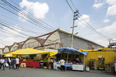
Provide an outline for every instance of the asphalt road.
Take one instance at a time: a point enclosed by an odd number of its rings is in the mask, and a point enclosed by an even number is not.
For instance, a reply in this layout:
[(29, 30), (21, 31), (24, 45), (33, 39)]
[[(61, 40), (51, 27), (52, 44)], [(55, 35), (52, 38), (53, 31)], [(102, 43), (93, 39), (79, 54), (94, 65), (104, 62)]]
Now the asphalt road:
[(111, 73), (107, 73), (103, 71), (97, 71), (91, 70), (90, 72), (86, 72), (72, 71), (62, 71), (50, 70), (46, 69), (34, 68), (20, 68), (19, 72), (18, 70), (10, 69), (6, 68), (6, 70), (5, 71), (1, 70), (0, 71), (0, 77), (116, 77), (116, 75), (114, 75)]

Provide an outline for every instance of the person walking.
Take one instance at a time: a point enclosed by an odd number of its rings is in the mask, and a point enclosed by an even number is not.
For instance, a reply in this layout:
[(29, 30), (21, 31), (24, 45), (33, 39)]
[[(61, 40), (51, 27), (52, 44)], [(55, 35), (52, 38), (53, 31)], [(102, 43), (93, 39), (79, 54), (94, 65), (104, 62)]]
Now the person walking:
[(1, 69), (2, 67), (4, 71), (5, 69), (5, 61), (3, 57), (2, 58), (0, 61), (1, 63)]
[(11, 58), (11, 68), (15, 69), (14, 68), (14, 65), (13, 58)]
[(16, 61), (16, 69), (20, 70), (19, 69), (19, 58), (17, 56)]
[(5, 60), (5, 62), (4, 66), (6, 67), (10, 66), (8, 64), (8, 58), (3, 59)]
[(9, 69), (11, 69), (11, 59), (9, 57), (8, 60)]
[(14, 58), (13, 61), (13, 69), (16, 69), (16, 58)]
[(58, 70), (57, 67), (57, 62), (58, 61), (54, 60), (53, 65), (54, 70)]
[(62, 59), (60, 60), (61, 70), (61, 71), (65, 71), (65, 61), (66, 60)]

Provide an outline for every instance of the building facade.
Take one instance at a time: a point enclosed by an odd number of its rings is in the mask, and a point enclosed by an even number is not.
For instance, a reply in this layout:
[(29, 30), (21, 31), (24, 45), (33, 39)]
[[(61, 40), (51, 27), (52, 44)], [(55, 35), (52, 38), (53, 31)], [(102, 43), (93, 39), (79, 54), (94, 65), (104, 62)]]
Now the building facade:
[[(105, 46), (103, 46), (91, 41), (78, 36), (75, 36), (74, 34), (73, 42), (74, 40), (73, 47), (73, 48), (78, 49), (92, 50), (93, 49), (103, 48)], [(60, 36), (60, 40), (63, 44), (63, 47), (71, 47), (71, 41), (72, 37), (71, 33), (69, 33), (65, 31), (59, 29), (58, 31)]]
[[(15, 43), (11, 46), (10, 47), (6, 46), (3, 50), (4, 53), (17, 50), (19, 49), (32, 48), (43, 50), (49, 49), (53, 50), (57, 50), (58, 48), (65, 47), (71, 47), (71, 42), (72, 36), (71, 38), (71, 33), (69, 33), (60, 29), (58, 29), (54, 31), (40, 36), (34, 37), (30, 37), (26, 40), (22, 42), (18, 43)], [(78, 36), (74, 36), (74, 41), (73, 45), (74, 47), (72, 48), (79, 49), (83, 49), (87, 50), (94, 49), (102, 48), (104, 47), (96, 43), (91, 41)]]
[(10, 51), (11, 46), (5, 46), (7, 47), (3, 48), (3, 53), (11, 52)]
[(11, 46), (10, 51), (14, 51), (19, 49), (19, 44), (17, 43), (15, 43)]

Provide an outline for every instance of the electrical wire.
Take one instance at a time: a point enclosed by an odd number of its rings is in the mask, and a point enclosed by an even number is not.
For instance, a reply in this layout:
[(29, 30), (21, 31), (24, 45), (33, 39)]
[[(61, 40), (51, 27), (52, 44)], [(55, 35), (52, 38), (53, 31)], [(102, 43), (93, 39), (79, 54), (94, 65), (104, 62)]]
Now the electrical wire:
[(73, 2), (71, 1), (73, 0), (70, 0), (72, 4), (75, 9), (76, 10), (77, 10)]
[[(0, 7), (6, 10), (15, 15), (18, 15), (13, 12), (1, 6)], [(30, 22), (35, 25), (33, 22), (29, 21)], [(7, 0), (3, 0), (1, 1), (5, 1)], [(11, 7), (15, 7), (15, 8), (17, 7), (13, 6)], [(24, 19), (26, 18), (20, 17)], [(9, 4), (9, 3), (8, 2), (8, 4)], [(10, 3), (10, 5), (11, 5), (11, 4)], [(17, 10), (17, 9), (16, 8), (16, 10)], [(24, 14), (25, 16), (25, 13)], [(28, 21), (28, 20), (27, 19), (27, 21)], [(44, 29), (45, 29), (45, 28), (44, 27)]]
[[(49, 27), (44, 25), (40, 22), (39, 22), (33, 18), (28, 15), (27, 15), (18, 8), (13, 5), (5, 0), (2, 0), (4, 3), (13, 9), (21, 14), (22, 15), (26, 17), (32, 21), (33, 22), (40, 25), (39, 26), (39, 27), (43, 28), (42, 27), (47, 30), (48, 28), (50, 31), (51, 27), (50, 29)], [(35, 25), (37, 26), (39, 25)], [(21, 12), (19, 12), (19, 11), (20, 11)]]
[[(22, 31), (35, 34), (38, 35), (38, 33), (34, 31), (28, 30), (23, 27), (20, 27), (18, 26)], [(2, 22), (8, 25), (12, 25), (12, 23), (5, 20), (4, 19), (0, 19), (1, 20), (2, 20)], [(12, 28), (17, 29), (17, 28), (10, 26)], [(14, 19), (13, 21), (15, 21)], [(12, 19), (12, 18), (11, 17), (11, 19)], [(39, 31), (39, 33), (40, 33), (40, 32)], [(41, 34), (42, 34), (42, 33), (41, 32)]]
[[(47, 25), (51, 27), (52, 28), (56, 29), (57, 28), (53, 26), (39, 19), (36, 19)], [(20, 6), (14, 2), (15, 1), (10, 0), (11, 2), (17, 6)], [(23, 10), (26, 10), (22, 8), (20, 8)], [(31, 14), (30, 11), (29, 14)]]
[[(9, 31), (4, 30), (1, 26), (0, 27), (1, 30), (0, 31), (4, 33), (4, 31), (7, 32), (7, 34), (9, 34), (13, 36), (17, 36), (21, 38), (25, 38), (26, 37), (20, 36), (20, 35), (15, 35), (13, 32), (12, 34)], [(14, 34), (14, 35), (13, 35)]]
[[(100, 35), (101, 36), (106, 38), (110, 38), (98, 32), (98, 31), (96, 31), (96, 29), (93, 28), (83, 17), (82, 18), (80, 18), (80, 16), (78, 16), (79, 18), (81, 19), (83, 18), (83, 20), (85, 20), (86, 22), (82, 22), (80, 21), (83, 24), (88, 27), (87, 28), (91, 29), (93, 31)], [(71, 10), (74, 13), (74, 11), (69, 3), (67, 0), (65, 0), (67, 3)], [(76, 11), (75, 5), (73, 4), (72, 0), (70, 0), (74, 8), (75, 8)], [(80, 15), (80, 14), (79, 14)], [(79, 20), (78, 21), (79, 21)]]
[(11, 30), (21, 34), (25, 36), (30, 36), (17, 30), (11, 27), (4, 24), (0, 22), (0, 25), (10, 29)]
[(65, 0), (73, 13), (74, 13), (74, 11), (71, 6), (67, 0)]
[[(42, 33), (29, 30), (25, 28), (20, 26), (21, 27), (17, 26), (20, 28), (24, 31), (26, 32), (30, 32), (35, 34), (38, 35), (38, 33), (42, 34)], [(10, 17), (8, 17), (2, 14), (0, 14), (2, 16), (6, 17), (6, 18), (11, 20), (17, 22), (16, 20)], [(3, 19), (0, 19), (3, 21), (10, 24), (14, 24)], [(21, 25), (28, 25), (26, 24), (22, 23), (24, 24)], [(20, 22), (20, 24), (21, 24), (21, 23)]]
[[(37, 24), (31, 21), (24, 18), (25, 17), (20, 16), (13, 12), (7, 9), (2, 6), (0, 6), (0, 7), (9, 12), (15, 15), (20, 17), (25, 20), (26, 20), (32, 24), (36, 26), (37, 26)], [(46, 29), (44, 28), (43, 28), (44, 30)]]

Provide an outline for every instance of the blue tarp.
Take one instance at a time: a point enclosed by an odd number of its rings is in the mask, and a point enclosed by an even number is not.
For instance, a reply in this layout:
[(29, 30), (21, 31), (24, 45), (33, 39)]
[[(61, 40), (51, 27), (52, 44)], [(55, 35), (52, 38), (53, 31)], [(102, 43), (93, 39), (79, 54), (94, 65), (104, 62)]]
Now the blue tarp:
[(82, 53), (86, 56), (88, 53), (88, 51), (83, 51)]
[(113, 51), (116, 52), (116, 50)]
[(58, 49), (58, 53), (56, 55), (64, 53), (71, 54), (82, 54), (87, 55), (88, 52), (82, 52), (77, 50), (77, 49), (66, 47), (62, 48), (60, 48)]

